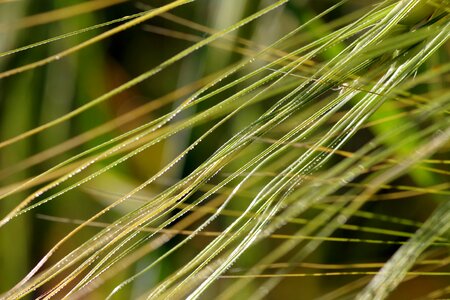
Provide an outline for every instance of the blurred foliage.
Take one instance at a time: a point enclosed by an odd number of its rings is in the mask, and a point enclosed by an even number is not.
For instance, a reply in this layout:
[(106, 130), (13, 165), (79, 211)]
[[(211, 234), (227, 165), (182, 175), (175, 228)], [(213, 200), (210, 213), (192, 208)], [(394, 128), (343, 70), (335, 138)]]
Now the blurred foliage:
[(116, 299), (166, 298), (243, 299), (439, 299), (449, 297), (450, 152), (450, 23), (448, 0), (361, 1), (265, 0), (128, 1), (124, 0), (54, 1), (0, 0), (0, 291), (5, 299), (25, 298)]

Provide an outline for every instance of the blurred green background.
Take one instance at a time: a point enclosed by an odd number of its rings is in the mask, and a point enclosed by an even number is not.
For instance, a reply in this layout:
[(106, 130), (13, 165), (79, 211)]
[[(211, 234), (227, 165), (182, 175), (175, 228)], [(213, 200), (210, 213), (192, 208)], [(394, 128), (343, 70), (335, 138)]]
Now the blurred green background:
[[(272, 2), (261, 0), (199, 0), (127, 30), (52, 63), (0, 80), (0, 136), (2, 141), (63, 115), (146, 71), (210, 34), (192, 27), (196, 23), (210, 30), (224, 28)], [(243, 56), (269, 44), (332, 5), (336, 1), (293, 0), (281, 8), (240, 29), (230, 38), (201, 49), (155, 76), (66, 122), (0, 150), (0, 189), (4, 192), (19, 182), (43, 172), (60, 162), (172, 110), (201, 84), (200, 80), (240, 60)], [(146, 180), (215, 123), (214, 119), (199, 126), (186, 130), (143, 152), (84, 186), (17, 218), (0, 230), (0, 292), (6, 291), (19, 282), (50, 248), (75, 227), (78, 220), (86, 220), (116, 198)], [(69, 0), (19, 1), (0, 1), (0, 52), (24, 46), (165, 4), (169, 1), (112, 1), (105, 0), (79, 1)], [(270, 96), (230, 120), (152, 186), (139, 193), (142, 198), (151, 197), (188, 174), (225, 141), (271, 106)], [(325, 263), (357, 264), (372, 261), (382, 262), (397, 249), (398, 245), (357, 244), (350, 242), (327, 242), (308, 259)], [(361, 210), (404, 218), (419, 222), (424, 221), (439, 201), (448, 197), (445, 193), (409, 193), (411, 197), (371, 202)], [(313, 299), (359, 279), (351, 276), (287, 278), (269, 295), (267, 299)], [(212, 237), (199, 237), (155, 269), (122, 290), (118, 299), (134, 299), (143, 291), (178, 268), (202, 249)], [(0, 58), (0, 72), (42, 59), (79, 44), (115, 25), (110, 25)], [(361, 13), (373, 1), (350, 1), (319, 21), (312, 22), (291, 47), (308, 43), (333, 30), (344, 17)], [(409, 299), (410, 295), (421, 295), (449, 283), (447, 278), (417, 277), (406, 282), (392, 295), (392, 299)], [(392, 183), (393, 187), (383, 189), (377, 196), (399, 192), (394, 186), (431, 186), (448, 183), (448, 175), (416, 171)], [(143, 259), (91, 294), (88, 299), (104, 299), (112, 288), (166, 250), (162, 248)], [(355, 151), (369, 139), (396, 123), (392, 122), (362, 130), (346, 147), (346, 151)], [(350, 221), (353, 225), (412, 232), (412, 226), (355, 217)], [(250, 265), (280, 241), (267, 240), (252, 248), (238, 263), (237, 268)], [(54, 262), (100, 229), (94, 226), (82, 230), (50, 259)], [(109, 223), (138, 206), (143, 199), (133, 199), (100, 218), (102, 222)], [(0, 201), (0, 211), (2, 216), (29, 194), (35, 187)], [(242, 88), (238, 86), (204, 104), (190, 109), (177, 118), (181, 119), (218, 102)], [(346, 238), (373, 239), (385, 238), (381, 234), (341, 230), (335, 236)], [(403, 112), (403, 108), (391, 103), (371, 119), (373, 120)], [(429, 89), (449, 84), (447, 79), (416, 87), (415, 93), (425, 93)], [(345, 46), (337, 44), (321, 54), (318, 60), (329, 60)], [(449, 59), (448, 46), (432, 58), (433, 64), (442, 64)], [(143, 113), (125, 120), (120, 118), (138, 107), (148, 107)], [(83, 11), (82, 4), (99, 2), (105, 7)], [(249, 197), (241, 196), (243, 204), (235, 203), (230, 208), (240, 211)], [(225, 226), (234, 218), (222, 216), (219, 223)], [(204, 299), (214, 299), (215, 289), (209, 289)], [(296, 224), (288, 224), (284, 232), (295, 232)], [(257, 152), (267, 146), (263, 142), (252, 148)], [(225, 279), (217, 283), (218, 289), (228, 284)], [(388, 240), (405, 241), (404, 237), (396, 236)], [(68, 8), (72, 15), (65, 16), (63, 8)], [(447, 153), (440, 153), (435, 157), (445, 159)], [(97, 168), (106, 165), (108, 161), (103, 161)], [(166, 248), (177, 243), (175, 238)], [(240, 297), (246, 299), (245, 289)], [(310, 211), (310, 217), (318, 211)]]

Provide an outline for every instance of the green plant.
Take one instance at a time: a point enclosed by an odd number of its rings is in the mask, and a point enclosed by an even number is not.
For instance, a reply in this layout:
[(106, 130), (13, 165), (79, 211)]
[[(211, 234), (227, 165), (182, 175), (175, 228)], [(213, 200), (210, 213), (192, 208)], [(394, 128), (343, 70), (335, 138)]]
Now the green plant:
[(299, 1), (183, 0), (131, 4), (123, 0), (97, 0), (81, 2), (67, 0), (41, 5), (19, 1), (0, 1), (0, 7), (6, 21), (0, 24), (1, 133), (0, 246), (1, 290), (5, 299), (23, 298), (189, 298), (250, 299), (269, 298), (335, 299), (436, 298), (448, 295), (448, 233), (450, 228), (449, 177), (450, 104), (449, 71), (450, 6), (448, 0), (346, 1), (316, 3)]

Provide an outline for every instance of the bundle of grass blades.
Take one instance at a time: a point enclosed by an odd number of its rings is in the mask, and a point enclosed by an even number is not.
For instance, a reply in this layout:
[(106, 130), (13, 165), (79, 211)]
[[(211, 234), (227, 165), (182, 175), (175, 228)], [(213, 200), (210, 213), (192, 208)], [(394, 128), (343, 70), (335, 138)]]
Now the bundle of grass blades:
[(450, 165), (450, 2), (446, 0), (355, 1), (233, 0), (205, 0), (145, 1), (107, 0), (42, 2), (0, 0), (0, 299), (438, 299), (449, 297)]

